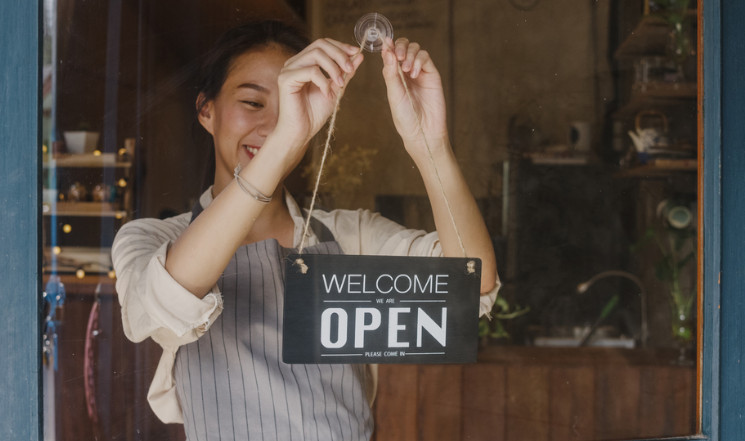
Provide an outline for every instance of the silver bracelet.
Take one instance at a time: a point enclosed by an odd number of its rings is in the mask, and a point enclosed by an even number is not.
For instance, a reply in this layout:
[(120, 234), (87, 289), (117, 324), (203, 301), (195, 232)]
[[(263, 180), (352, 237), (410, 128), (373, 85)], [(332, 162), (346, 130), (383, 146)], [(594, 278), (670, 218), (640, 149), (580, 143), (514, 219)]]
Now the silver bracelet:
[(234, 176), (239, 187), (247, 194), (256, 200), (263, 203), (267, 203), (272, 200), (272, 196), (266, 196), (247, 181), (239, 175), (241, 168), (240, 162), (234, 169)]

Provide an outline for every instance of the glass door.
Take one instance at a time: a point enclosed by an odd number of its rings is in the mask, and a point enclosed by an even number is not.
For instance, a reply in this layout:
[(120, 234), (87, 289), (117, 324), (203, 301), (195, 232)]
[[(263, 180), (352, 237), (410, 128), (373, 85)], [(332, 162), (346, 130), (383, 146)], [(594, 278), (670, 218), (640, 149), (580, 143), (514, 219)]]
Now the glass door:
[[(195, 112), (197, 71), (205, 53), (222, 32), (251, 18), (277, 18), (303, 26), (312, 37), (329, 37), (353, 44), (353, 25), (364, 13), (378, 11), (390, 18), (396, 35), (419, 41), (432, 54), (445, 86), (451, 142), (489, 229), (503, 286), (490, 320), (480, 319), (479, 363), (471, 365), (386, 365), (379, 368), (375, 416), (375, 440), (445, 439), (642, 439), (694, 435), (701, 432), (700, 353), (700, 209), (699, 159), (703, 148), (697, 111), (701, 93), (699, 31), (701, 8), (694, 2), (670, 2), (480, 1), (465, 5), (455, 0), (359, 3), (345, 0), (302, 2), (177, 2), (45, 0), (42, 105), (42, 238), (44, 426), (45, 439), (185, 439), (182, 425), (161, 423), (145, 399), (163, 350), (150, 339), (135, 344), (125, 337), (111, 256), (113, 238), (124, 224), (140, 218), (166, 219), (190, 211), (204, 190), (205, 163), (210, 147), (200, 132)], [(377, 54), (369, 54), (346, 92), (334, 141), (338, 157), (329, 163), (320, 204), (323, 210), (361, 208), (373, 210), (409, 228), (434, 229), (424, 188), (391, 125)], [(309, 200), (318, 154), (312, 151), (286, 184), (301, 205)]]

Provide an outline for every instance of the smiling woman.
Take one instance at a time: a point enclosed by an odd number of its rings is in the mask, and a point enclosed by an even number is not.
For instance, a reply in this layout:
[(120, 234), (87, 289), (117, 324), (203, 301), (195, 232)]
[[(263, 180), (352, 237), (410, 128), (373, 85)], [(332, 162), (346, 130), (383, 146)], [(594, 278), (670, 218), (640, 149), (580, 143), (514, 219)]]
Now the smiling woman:
[(287, 49), (275, 44), (271, 44), (261, 48), (257, 48), (237, 56), (231, 63), (229, 74), (218, 95), (210, 99), (202, 91), (197, 100), (199, 122), (213, 138), (217, 160), (217, 167), (215, 171), (215, 194), (219, 194), (233, 178), (233, 170), (236, 164), (246, 164), (255, 157), (268, 136), (274, 129), (279, 112), (279, 92), (276, 80), (284, 64), (292, 54)]
[[(164, 349), (147, 397), (154, 411), (163, 422), (183, 422), (188, 440), (219, 435), (221, 439), (298, 438), (313, 432), (320, 439), (369, 439), (374, 428), (369, 399), (374, 395), (375, 373), (363, 365), (303, 365), (304, 375), (282, 360), (280, 346), (283, 330), (284, 286), (281, 267), (290, 250), (307, 241), (306, 254), (358, 254), (424, 256), (453, 255), (464, 247), (481, 260), (485, 275), (480, 282), (489, 310), (499, 288), (495, 260), (485, 225), (452, 154), (444, 121), (444, 101), (439, 74), (427, 52), (408, 40), (387, 41), (383, 53), (384, 74), (394, 122), (428, 189), (438, 231), (433, 233), (407, 229), (369, 211), (334, 210), (308, 213), (317, 223), (308, 238), (304, 237), (302, 212), (282, 182), (300, 162), (311, 139), (325, 123), (364, 58), (357, 47), (329, 39), (319, 39), (302, 48), (300, 36), (291, 28), (275, 20), (247, 23), (225, 33), (206, 60), (197, 103), (198, 121), (212, 138), (216, 159), (213, 185), (203, 193), (191, 213), (163, 220), (143, 219), (130, 222), (120, 229), (111, 249), (125, 333), (134, 342), (150, 337)], [(457, 200), (454, 218), (448, 217), (445, 198)], [(315, 396), (322, 396), (333, 405), (318, 407)], [(407, 90), (412, 90), (409, 105), (400, 105)], [(328, 422), (335, 419), (349, 423), (335, 425)], [(440, 289), (441, 281), (427, 282)]]

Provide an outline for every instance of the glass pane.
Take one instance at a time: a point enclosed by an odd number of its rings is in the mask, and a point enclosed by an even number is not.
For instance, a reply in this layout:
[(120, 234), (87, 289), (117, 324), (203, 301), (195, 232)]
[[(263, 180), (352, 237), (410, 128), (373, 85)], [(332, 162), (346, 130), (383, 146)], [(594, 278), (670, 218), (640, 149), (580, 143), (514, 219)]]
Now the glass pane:
[[(117, 0), (102, 1), (44, 0), (44, 187), (43, 226), (46, 314), (44, 340), (45, 439), (184, 440), (184, 425), (162, 423), (146, 397), (158, 367), (164, 350), (151, 338), (135, 343), (128, 338), (137, 335), (122, 318), (122, 280), (136, 280), (113, 271), (112, 244), (122, 225), (142, 218), (164, 219), (190, 212), (214, 178), (211, 138), (196, 115), (199, 67), (222, 32), (253, 19), (277, 18), (305, 29), (312, 38), (327, 37), (356, 45), (353, 29), (360, 16), (376, 11), (390, 19), (395, 36), (422, 43), (441, 75), (447, 109), (447, 126), (453, 150), (492, 238), (502, 287), (490, 319), (479, 319), (478, 363), (447, 365), (384, 364), (379, 367), (373, 414), (376, 440), (644, 439), (697, 433), (696, 331), (697, 217), (697, 8), (694, 0), (592, 2), (524, 0), (297, 1), (293, 0), (200, 2)], [(368, 53), (344, 94), (315, 207), (320, 210), (367, 208), (411, 229), (436, 230), (426, 187), (392, 122), (379, 53)], [(284, 185), (301, 207), (310, 206), (326, 133), (325, 127)], [(180, 391), (154, 405), (162, 415), (174, 403), (178, 416), (197, 407)], [(248, 431), (263, 430), (263, 416), (245, 414)], [(139, 317), (144, 330), (155, 307), (144, 301)], [(315, 396), (312, 405), (329, 405)]]

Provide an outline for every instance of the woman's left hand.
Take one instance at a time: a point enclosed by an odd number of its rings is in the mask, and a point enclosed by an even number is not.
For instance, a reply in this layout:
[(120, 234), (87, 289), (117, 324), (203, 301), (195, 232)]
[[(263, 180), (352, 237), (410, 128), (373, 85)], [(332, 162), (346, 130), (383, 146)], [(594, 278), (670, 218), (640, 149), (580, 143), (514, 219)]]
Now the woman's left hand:
[(440, 76), (429, 54), (418, 45), (402, 37), (393, 44), (389, 39), (385, 42), (382, 54), (384, 64), (383, 73), (387, 88), (387, 93), (395, 126), (403, 140), (405, 148), (418, 167), (428, 194), (442, 250), (445, 256), (468, 256), (481, 258), (482, 262), (481, 292), (487, 293), (495, 286), (496, 274), (496, 263), (490, 237), (478, 207), (469, 189), (450, 146), (447, 130), (445, 100)]
[[(422, 49), (420, 45), (405, 38), (398, 38), (394, 44), (389, 38), (383, 46), (382, 55), (384, 65), (383, 74), (387, 89), (388, 98), (395, 126), (411, 156), (419, 154), (425, 144), (422, 136), (426, 136), (428, 142), (436, 144), (447, 137), (446, 110), (441, 78), (428, 52)], [(398, 73), (399, 62), (403, 76)], [(407, 96), (406, 88), (408, 88), (411, 99)]]

